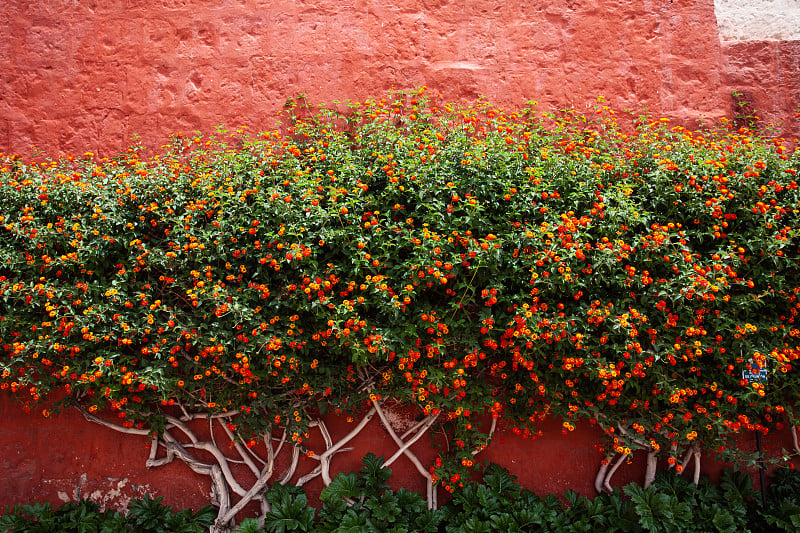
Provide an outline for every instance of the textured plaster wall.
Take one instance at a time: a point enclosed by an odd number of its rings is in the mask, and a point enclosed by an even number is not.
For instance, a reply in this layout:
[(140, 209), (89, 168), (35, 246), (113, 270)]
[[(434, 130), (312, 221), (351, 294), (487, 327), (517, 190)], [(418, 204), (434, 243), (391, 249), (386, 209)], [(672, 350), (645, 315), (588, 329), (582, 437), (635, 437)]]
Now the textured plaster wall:
[[(731, 101), (730, 118), (742, 114), (756, 116), (759, 130), (772, 131), (797, 143), (797, 139), (800, 135), (800, 121), (797, 114), (800, 110), (800, 40), (788, 41), (754, 40), (722, 42), (726, 86), (736, 98)], [(735, 103), (737, 99), (745, 105), (740, 106)]]
[(544, 106), (584, 108), (603, 94), (616, 109), (667, 115), (693, 123), (727, 114), (730, 99), (722, 84), (721, 55), (712, 0), (318, 0), (313, 2), (248, 0), (4, 0), (0, 10), (0, 151), (33, 154), (33, 145), (49, 154), (99, 152), (109, 155), (127, 147), (135, 133), (149, 146), (159, 146), (172, 132), (200, 130), (209, 133), (222, 122), (230, 127), (268, 128), (288, 98), (304, 93), (314, 103), (382, 96), (386, 91), (427, 85), (449, 98), (474, 98), (483, 94), (499, 104), (519, 104), (536, 99)]
[[(148, 470), (143, 466), (150, 452), (148, 439), (142, 436), (124, 435), (83, 419), (76, 411), (68, 410), (46, 419), (37, 413), (26, 413), (4, 394), (0, 395), (0, 509), (7, 505), (48, 500), (56, 505), (61, 502), (88, 497), (108, 507), (124, 508), (131, 498), (140, 498), (147, 494), (165, 497), (163, 502), (176, 508), (199, 508), (209, 503), (211, 487), (209, 479), (193, 472), (179, 461)], [(595, 447), (601, 435), (596, 427), (581, 422), (573, 432), (562, 434), (560, 420), (545, 420), (540, 427), (542, 434), (538, 439), (524, 439), (501, 425), (489, 447), (477, 456), (477, 460), (497, 463), (515, 474), (523, 486), (539, 492), (561, 494), (570, 489), (586, 495), (594, 494), (593, 481), (603, 455)], [(368, 451), (388, 459), (398, 448), (376, 418), (348, 446), (354, 449), (334, 456), (332, 472), (359, 470), (361, 459)], [(391, 465), (393, 473), (390, 483), (396, 488), (401, 486), (425, 494), (425, 483), (410, 461), (404, 457)], [(614, 475), (613, 486), (621, 486), (633, 481), (642, 482), (645, 469), (645, 454), (639, 451)], [(401, 432), (417, 422), (412, 411), (388, 407), (387, 413), (394, 428)], [(764, 448), (774, 455), (791, 447), (791, 435), (786, 431), (764, 438)], [(356, 425), (341, 417), (324, 418), (335, 442), (346, 434)], [(426, 437), (410, 448), (424, 464), (431, 464), (437, 452)], [(701, 470), (714, 478), (726, 465), (715, 462), (712, 453), (705, 451)], [(320, 433), (313, 430), (305, 445), (319, 453), (325, 449)], [(293, 481), (312, 470), (318, 463), (303, 456)], [(311, 497), (311, 503), (318, 506), (317, 495), (323, 486), (318, 478), (305, 486)], [(277, 459), (275, 479), (281, 477), (290, 460), (285, 450)], [(244, 484), (252, 483), (253, 477), (245, 467), (233, 465), (238, 479)], [(738, 441), (741, 449), (754, 450), (754, 436), (745, 433)], [(224, 446), (225, 439), (221, 432), (216, 437), (224, 452), (235, 459), (236, 454)], [(209, 436), (201, 424), (194, 428), (201, 439), (208, 440)], [(665, 457), (659, 467), (666, 468)], [(440, 502), (446, 495), (440, 490)]]
[(776, 133), (795, 139), (800, 133), (800, 123), (794, 116), (800, 109), (800, 3), (796, 0), (715, 0), (715, 12), (719, 27), (719, 37), (721, 42), (723, 82), (734, 96), (729, 114), (732, 118), (738, 115), (756, 116), (760, 129), (774, 129)]
[[(0, 396), (0, 508), (17, 503), (50, 500), (53, 504), (86, 496), (109, 506), (124, 507), (130, 499), (150, 494), (164, 496), (165, 503), (179, 508), (192, 507), (196, 509), (209, 503), (211, 484), (209, 478), (196, 474), (179, 461), (148, 470), (144, 466), (150, 452), (148, 439), (142, 436), (124, 435), (86, 420), (76, 411), (68, 410), (46, 419), (38, 413), (25, 413), (19, 404), (10, 401), (4, 393)], [(563, 436), (559, 421), (547, 421), (542, 426), (543, 436), (536, 440), (526, 440), (501, 427), (492, 444), (477, 458), (494, 462), (510, 469), (525, 486), (544, 492), (562, 493), (569, 488), (585, 494), (593, 493), (593, 476), (603, 456), (594, 446), (600, 435), (595, 427), (580, 424), (575, 432)], [(335, 455), (331, 470), (348, 472), (361, 468), (361, 458), (369, 452), (388, 459), (398, 448), (376, 418), (348, 446), (354, 449)], [(393, 464), (391, 483), (425, 494), (425, 483), (410, 461), (404, 457)], [(415, 412), (388, 407), (388, 416), (393, 427), (401, 433), (416, 423)], [(335, 442), (356, 426), (344, 417), (325, 417), (327, 426)], [(617, 485), (641, 479), (644, 469), (642, 460), (638, 460), (621, 470), (614, 480)], [(423, 438), (411, 448), (424, 465), (432, 464), (437, 452), (428, 438)], [(324, 443), (318, 431), (312, 430), (311, 437), (303, 444), (319, 453), (325, 450)], [(302, 456), (294, 481), (312, 470), (319, 463)], [(287, 446), (277, 460), (275, 478), (281, 478), (290, 460)], [(234, 471), (242, 484), (253, 483), (252, 474), (243, 466)], [(305, 486), (315, 502), (322, 485), (318, 478)], [(236, 459), (236, 454), (225, 446), (225, 436), (220, 432), (214, 436), (224, 453)], [(194, 427), (203, 441), (210, 439), (204, 424)]]

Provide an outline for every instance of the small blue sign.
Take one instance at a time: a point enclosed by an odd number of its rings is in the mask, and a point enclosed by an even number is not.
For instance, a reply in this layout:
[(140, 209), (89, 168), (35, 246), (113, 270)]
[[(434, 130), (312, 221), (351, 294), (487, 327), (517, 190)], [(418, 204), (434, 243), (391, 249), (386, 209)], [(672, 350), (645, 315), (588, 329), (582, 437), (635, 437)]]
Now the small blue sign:
[(768, 372), (766, 368), (766, 362), (764, 367), (762, 367), (752, 359), (749, 362), (751, 370), (745, 369), (742, 373), (742, 378), (750, 383), (759, 382), (766, 382), (768, 379)]

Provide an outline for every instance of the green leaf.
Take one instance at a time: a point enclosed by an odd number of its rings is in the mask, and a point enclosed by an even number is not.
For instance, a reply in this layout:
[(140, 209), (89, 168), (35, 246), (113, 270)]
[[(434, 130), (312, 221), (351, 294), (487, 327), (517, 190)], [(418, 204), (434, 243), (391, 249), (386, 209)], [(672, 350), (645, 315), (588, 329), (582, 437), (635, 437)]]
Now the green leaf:
[(363, 493), (363, 489), (355, 472), (337, 474), (332, 481), (331, 484), (324, 488), (320, 494), (320, 499), (325, 502), (332, 500), (340, 500), (345, 498), (356, 499), (360, 497)]
[(713, 515), (711, 522), (719, 533), (735, 533), (738, 529), (737, 524), (732, 514), (720, 508), (719, 506), (715, 504), (713, 510)]

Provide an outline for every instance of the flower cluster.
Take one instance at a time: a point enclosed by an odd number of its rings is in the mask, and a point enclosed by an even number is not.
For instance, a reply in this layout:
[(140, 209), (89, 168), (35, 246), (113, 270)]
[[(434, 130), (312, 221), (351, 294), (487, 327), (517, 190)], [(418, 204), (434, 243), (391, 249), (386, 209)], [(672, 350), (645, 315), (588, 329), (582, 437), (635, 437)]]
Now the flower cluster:
[(146, 157), (135, 147), (116, 159), (98, 159), (92, 154), (55, 161), (26, 162), (12, 155), (0, 158), (0, 387), (39, 399), (55, 390), (93, 410), (110, 408), (127, 424), (157, 428), (176, 403), (210, 411), (238, 411), (243, 435), (277, 424), (291, 426), (299, 443), (309, 418), (322, 409), (354, 413), (373, 397), (395, 398), (450, 421), (455, 464), (471, 466), (473, 451), (486, 443), (486, 428), (476, 418), (487, 414), (510, 425), (518, 434), (536, 436), (536, 422), (549, 415), (562, 416), (566, 433), (580, 420), (592, 420), (607, 430), (609, 448), (623, 452), (639, 446), (667, 450), (700, 442), (713, 448), (725, 446), (730, 434), (747, 429), (765, 433), (794, 422), (800, 385), (798, 363), (800, 295), (798, 159), (777, 140), (762, 140), (748, 130), (691, 132), (662, 120), (639, 119), (623, 129), (601, 101), (595, 116), (541, 116), (533, 109), (506, 112), (481, 102), (471, 107), (433, 106), (421, 91), (351, 105), (345, 112), (325, 108), (310, 118), (288, 117), (283, 130), (250, 137), (240, 130), (223, 139), (179, 136), (158, 155)]

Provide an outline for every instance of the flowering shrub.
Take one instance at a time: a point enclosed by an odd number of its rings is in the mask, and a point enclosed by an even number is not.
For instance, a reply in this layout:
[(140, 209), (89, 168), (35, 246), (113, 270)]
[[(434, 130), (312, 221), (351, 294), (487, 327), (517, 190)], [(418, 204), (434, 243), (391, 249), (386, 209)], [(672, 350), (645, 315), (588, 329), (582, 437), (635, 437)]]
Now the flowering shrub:
[(609, 459), (639, 449), (666, 454), (673, 464), (682, 450), (725, 448), (731, 435), (744, 430), (770, 431), (794, 426), (798, 393), (798, 226), (797, 152), (790, 154), (780, 140), (760, 140), (748, 130), (691, 132), (662, 120), (640, 119), (626, 132), (617, 127), (613, 112), (600, 102), (595, 116), (540, 116), (533, 110), (506, 112), (486, 104), (433, 107), (421, 91), (288, 119), (283, 132), (210, 138), (177, 136), (158, 156), (146, 157), (135, 147), (116, 159), (97, 159), (92, 155), (37, 163), (6, 155), (0, 162), (0, 362), (2, 389), (25, 394), (28, 405), (57, 391), (90, 412), (111, 409), (126, 428), (160, 431), (177, 411), (234, 416), (227, 427), (245, 442), (268, 429), (283, 426), (298, 445), (316, 414), (332, 410), (353, 413), (387, 398), (418, 406), (422, 413), (449, 422), (451, 450), (431, 468), (447, 487), (458, 483), (491, 433), (480, 417), (486, 413), (526, 436), (537, 435), (536, 423), (547, 416), (561, 416), (565, 433), (586, 418), (606, 429)]

